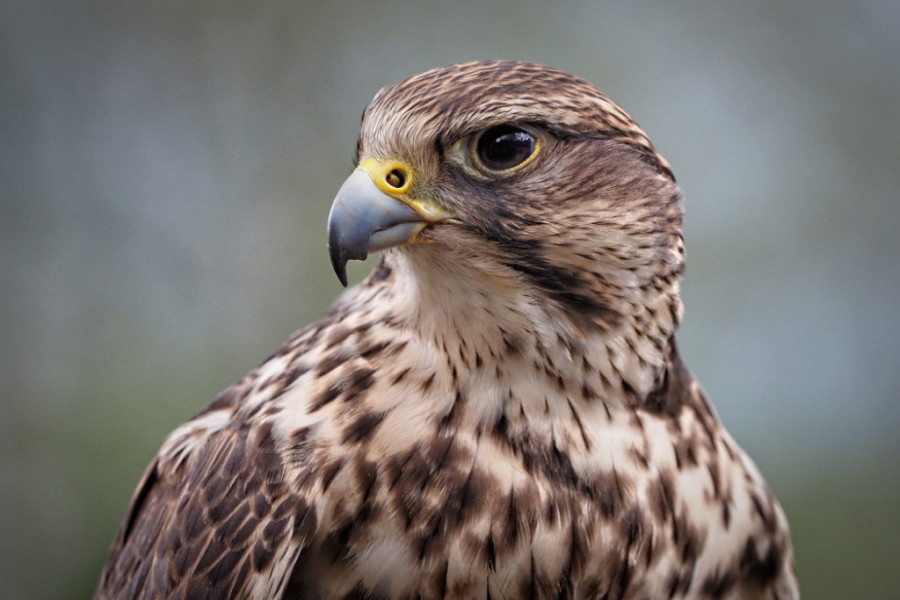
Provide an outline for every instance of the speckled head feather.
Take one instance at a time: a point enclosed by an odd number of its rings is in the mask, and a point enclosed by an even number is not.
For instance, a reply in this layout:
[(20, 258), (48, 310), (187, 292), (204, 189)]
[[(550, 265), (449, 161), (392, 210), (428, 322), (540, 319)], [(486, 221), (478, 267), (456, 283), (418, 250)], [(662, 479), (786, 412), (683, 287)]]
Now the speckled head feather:
[[(587, 81), (562, 71), (531, 63), (499, 61), (484, 61), (459, 64), (426, 72), (380, 91), (366, 110), (361, 144), (374, 147), (405, 139), (432, 139), (436, 146), (445, 146), (482, 128), (507, 123), (530, 123), (541, 126), (563, 138), (582, 135), (603, 136), (620, 141), (636, 149), (646, 161), (674, 179), (668, 162), (656, 152), (646, 134), (627, 113)], [(388, 129), (397, 133), (393, 136), (378, 135)]]
[(329, 222), (329, 242), (339, 276), (346, 260), (382, 249), (380, 265), (365, 282), (345, 293), (326, 317), (295, 334), (276, 353), (168, 438), (139, 484), (104, 571), (96, 598), (625, 598), (798, 598), (790, 540), (784, 514), (754, 464), (731, 439), (678, 354), (674, 334), (682, 311), (678, 283), (684, 263), (681, 195), (668, 164), (626, 113), (590, 84), (572, 75), (535, 64), (481, 61), (429, 71), (379, 92), (364, 113), (356, 169), (338, 193)]

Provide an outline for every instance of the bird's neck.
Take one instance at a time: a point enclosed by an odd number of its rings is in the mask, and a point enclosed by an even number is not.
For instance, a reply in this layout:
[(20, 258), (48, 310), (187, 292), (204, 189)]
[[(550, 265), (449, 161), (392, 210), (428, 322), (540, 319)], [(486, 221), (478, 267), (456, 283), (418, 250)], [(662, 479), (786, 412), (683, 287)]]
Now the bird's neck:
[(514, 278), (480, 269), (458, 260), (436, 266), (420, 253), (413, 259), (399, 253), (387, 256), (368, 284), (384, 286), (384, 293), (392, 295), (390, 319), (414, 330), (416, 335), (441, 358), (438, 362), (450, 370), (457, 381), (480, 377), (523, 378), (536, 385), (585, 401), (599, 400), (610, 406), (632, 406), (644, 403), (665, 377), (680, 311), (677, 285), (639, 303), (632, 302), (613, 328), (587, 325), (574, 308), (562, 306)]

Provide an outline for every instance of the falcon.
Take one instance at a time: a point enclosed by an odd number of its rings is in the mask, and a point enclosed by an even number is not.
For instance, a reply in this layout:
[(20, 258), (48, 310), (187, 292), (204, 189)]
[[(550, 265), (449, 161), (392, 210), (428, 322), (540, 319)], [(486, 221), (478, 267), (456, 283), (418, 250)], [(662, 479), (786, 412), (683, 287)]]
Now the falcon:
[(328, 244), (334, 271), (346, 286), (346, 263), (380, 251), (380, 263), (364, 282), (343, 294), (325, 317), (295, 334), (266, 361), (169, 436), (138, 484), (101, 577), (96, 598), (237, 598), (496, 599), (797, 598), (798, 592), (786, 517), (757, 468), (731, 438), (678, 353), (674, 333), (683, 313), (678, 284), (684, 267), (683, 201), (670, 167), (631, 117), (588, 82), (559, 70), (522, 62), (477, 62), (431, 70), (380, 91), (364, 111), (355, 169), (337, 193), (328, 221)]

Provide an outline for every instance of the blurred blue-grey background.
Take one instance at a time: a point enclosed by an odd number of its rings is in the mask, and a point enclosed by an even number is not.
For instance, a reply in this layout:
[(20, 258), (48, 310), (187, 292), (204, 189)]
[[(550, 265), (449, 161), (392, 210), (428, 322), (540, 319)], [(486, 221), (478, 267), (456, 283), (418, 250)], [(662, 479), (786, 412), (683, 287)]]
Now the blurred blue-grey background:
[[(674, 168), (687, 199), (686, 316), (680, 338), (683, 352), (738, 441), (754, 456), (781, 499), (792, 522), (801, 585), (807, 598), (890, 598), (900, 589), (896, 558), (900, 549), (900, 166), (900, 3), (880, 0), (628, 3), (511, 1), (395, 2), (150, 2), (3, 0), (0, 13), (0, 583), (3, 598), (82, 598), (90, 595), (133, 487), (164, 436), (276, 348), (290, 333), (323, 313), (340, 289), (327, 261), (324, 227), (330, 200), (349, 170), (361, 111), (378, 88), (430, 67), (472, 59), (509, 58), (546, 63), (579, 74), (610, 94), (639, 121)], [(357, 281), (371, 265), (360, 265), (351, 274)]]

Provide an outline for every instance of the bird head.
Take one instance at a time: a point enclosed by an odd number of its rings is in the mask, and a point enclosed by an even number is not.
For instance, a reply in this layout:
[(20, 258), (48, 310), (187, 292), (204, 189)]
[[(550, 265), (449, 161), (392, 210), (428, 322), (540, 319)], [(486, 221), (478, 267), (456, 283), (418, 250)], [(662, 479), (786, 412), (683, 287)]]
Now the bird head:
[(657, 153), (644, 132), (629, 115), (588, 82), (558, 70), (530, 63), (492, 61), (456, 65), (432, 70), (381, 90), (364, 111), (357, 155), (357, 168), (340, 189), (329, 217), (329, 249), (338, 278), (346, 285), (345, 263), (379, 250), (437, 278), (464, 272), (468, 279), (526, 290), (538, 302), (547, 302), (574, 321), (577, 328), (616, 329), (625, 317), (649, 311), (669, 310), (673, 329), (680, 313), (677, 282), (683, 267), (682, 198), (668, 163)]

